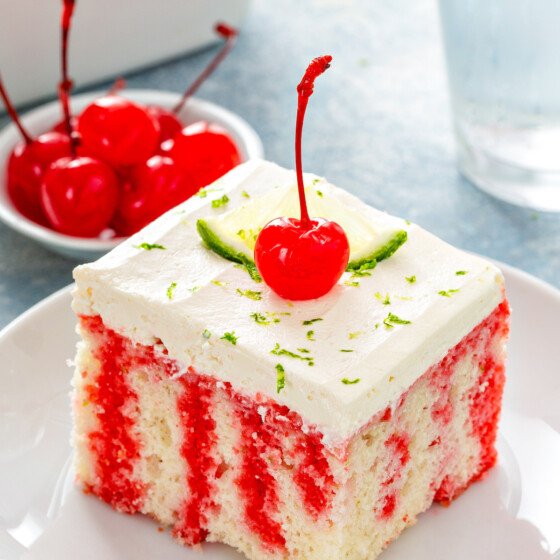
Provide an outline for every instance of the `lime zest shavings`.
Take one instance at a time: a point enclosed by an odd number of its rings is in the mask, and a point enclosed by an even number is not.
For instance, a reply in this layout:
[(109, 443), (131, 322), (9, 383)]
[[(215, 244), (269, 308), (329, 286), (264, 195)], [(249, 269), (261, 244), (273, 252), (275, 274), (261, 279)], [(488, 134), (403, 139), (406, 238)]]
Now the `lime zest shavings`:
[(302, 356), (301, 353), (309, 353), (309, 350), (303, 349), (298, 349), (300, 355), (294, 352), (280, 347), (280, 343), (276, 343), (274, 348), (269, 352), (272, 354), (278, 356), (286, 356), (295, 359), (301, 360), (307, 362), (308, 366), (314, 366), (314, 359), (309, 356)]
[(284, 315), (283, 313), (265, 311), (264, 313), (255, 312), (250, 314), (250, 318), (251, 316), (257, 324), (267, 326), (272, 324), (276, 324), (281, 322), (281, 320), (278, 316), (279, 314)]
[(134, 246), (134, 248), (141, 249), (148, 251), (155, 250), (166, 250), (166, 247), (160, 244), (154, 243), (143, 242), (138, 245)]
[(225, 332), (221, 339), (229, 342), (234, 345), (238, 344), (237, 343), (238, 338), (235, 334), (235, 330), (230, 332)]
[(278, 395), (280, 393), (283, 388), (284, 390), (285, 384), (285, 372), (284, 368), (281, 364), (277, 363), (275, 367), (277, 374), (277, 384), (276, 386)]
[(238, 288), (237, 287), (236, 292), (239, 296), (240, 296), (248, 298), (257, 301), (262, 300), (262, 292), (258, 291), (248, 290), (249, 289), (242, 290)]
[(407, 325), (411, 324), (411, 321), (401, 318), (393, 313), (389, 312), (387, 316), (383, 321), (384, 324), (387, 329), (392, 329), (396, 325)]
[(167, 298), (170, 300), (172, 300), (174, 296), (174, 292), (177, 286), (177, 283), (175, 282), (171, 282), (166, 291)]
[(448, 290), (444, 290), (438, 291), (438, 295), (449, 298), (453, 296), (451, 295), (460, 291), (460, 289), (450, 289)]
[(388, 293), (387, 292), (384, 296), (379, 292), (374, 293), (374, 297), (384, 305), (390, 305), (391, 303), (390, 297)]
[(341, 382), (346, 385), (351, 385), (356, 384), (360, 382), (360, 378), (358, 378), (350, 379), (345, 377), (341, 379)]
[(212, 200), (211, 204), (212, 208), (216, 209), (226, 205), (229, 201), (229, 197), (225, 194), (223, 196), (217, 199)]

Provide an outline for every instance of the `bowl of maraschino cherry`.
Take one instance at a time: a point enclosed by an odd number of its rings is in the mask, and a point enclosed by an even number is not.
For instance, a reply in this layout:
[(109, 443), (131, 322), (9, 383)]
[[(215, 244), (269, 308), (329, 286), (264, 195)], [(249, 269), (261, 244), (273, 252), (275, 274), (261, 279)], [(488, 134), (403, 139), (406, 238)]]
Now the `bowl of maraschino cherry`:
[(97, 258), (168, 210), (190, 197), (240, 163), (263, 155), (262, 144), (257, 134), (244, 120), (222, 107), (191, 97), (234, 46), (238, 31), (225, 24), (216, 24), (216, 31), (224, 40), (223, 46), (210, 63), (182, 95), (159, 90), (125, 90), (120, 80), (107, 92), (95, 92), (70, 97), (72, 83), (68, 76), (67, 50), (70, 25), (76, 0), (63, 0), (61, 55), (61, 81), (59, 87), (59, 100), (39, 107), (20, 118), (10, 101), (8, 94), (0, 75), (0, 96), (13, 123), (0, 132), (0, 219), (12, 228), (61, 254), (82, 260)]

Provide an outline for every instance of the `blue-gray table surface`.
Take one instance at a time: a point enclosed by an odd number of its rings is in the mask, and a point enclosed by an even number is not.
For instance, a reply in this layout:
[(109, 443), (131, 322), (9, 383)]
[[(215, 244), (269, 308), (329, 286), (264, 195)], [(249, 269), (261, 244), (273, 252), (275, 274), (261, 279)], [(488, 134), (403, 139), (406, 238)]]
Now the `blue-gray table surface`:
[[(329, 53), (334, 57), (333, 67), (321, 79), (309, 106), (304, 135), (304, 167), (353, 192), (372, 205), (420, 224), (454, 245), (504, 261), (560, 287), (560, 215), (538, 213), (508, 205), (484, 195), (458, 174), (454, 162), (454, 150), (437, 10), (433, 0), (397, 0), (390, 2), (359, 0), (282, 0), (278, 2), (256, 0), (243, 27), (241, 37), (232, 55), (200, 92), (200, 96), (225, 106), (248, 120), (262, 137), (267, 158), (293, 168), (293, 134), (296, 102), (295, 87), (311, 57)], [(77, 263), (55, 255), (0, 224), (0, 328), (42, 298), (71, 282), (71, 270)], [(179, 92), (213, 54), (212, 48), (127, 77), (129, 87), (166, 89)]]

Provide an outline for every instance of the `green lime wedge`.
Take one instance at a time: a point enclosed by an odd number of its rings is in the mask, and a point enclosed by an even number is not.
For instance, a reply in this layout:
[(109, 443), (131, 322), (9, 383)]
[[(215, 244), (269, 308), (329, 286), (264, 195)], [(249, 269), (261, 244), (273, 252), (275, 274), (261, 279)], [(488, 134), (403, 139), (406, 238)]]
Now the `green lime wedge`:
[(208, 247), (217, 254), (226, 259), (244, 265), (252, 278), (258, 282), (262, 281), (254, 262), (252, 253), (248, 254), (246, 250), (240, 250), (229, 245), (227, 241), (211, 228), (214, 225), (211, 220), (198, 219), (197, 224), (197, 229), (199, 234)]
[[(260, 280), (254, 262), (254, 248), (259, 232), (270, 221), (278, 216), (299, 217), (299, 204), (296, 186), (294, 186), (275, 189), (259, 197), (254, 197), (242, 205), (222, 214), (207, 217), (197, 221), (197, 229), (201, 237), (208, 247), (219, 255), (227, 259), (245, 265), (254, 279)], [(377, 220), (361, 214), (346, 204), (325, 183), (316, 183), (306, 187), (309, 215), (321, 217), (337, 222), (344, 230), (348, 238), (350, 247), (350, 258), (347, 270), (363, 270), (375, 268), (376, 263), (391, 256), (407, 239), (407, 232), (397, 226), (397, 220), (381, 214)]]

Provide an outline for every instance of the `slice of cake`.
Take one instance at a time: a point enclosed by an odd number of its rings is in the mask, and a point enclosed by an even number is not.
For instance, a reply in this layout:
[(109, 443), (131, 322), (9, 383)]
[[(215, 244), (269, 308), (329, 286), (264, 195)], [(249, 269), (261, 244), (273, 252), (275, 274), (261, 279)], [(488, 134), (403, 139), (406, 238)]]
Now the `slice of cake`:
[[(244, 267), (209, 250), (197, 231), (197, 220), (205, 222), (297, 187), (295, 173), (270, 163), (255, 160), (237, 168), (200, 193), (156, 221), (97, 262), (76, 268), (74, 300), (81, 335), (74, 378), (75, 464), (79, 485), (121, 512), (149, 514), (186, 545), (215, 540), (235, 547), (251, 559), (372, 560), (434, 501), (448, 503), (484, 474), (496, 461), (495, 441), (504, 379), (504, 343), (507, 336), (509, 314), (501, 272), (490, 263), (452, 247), (417, 226), (383, 214), (316, 176), (305, 175), (310, 208), (314, 199), (365, 222), (391, 224), (409, 237), (393, 255), (376, 265), (346, 272), (330, 292), (319, 299), (293, 302), (283, 299)], [(254, 234), (239, 230), (240, 239)]]

